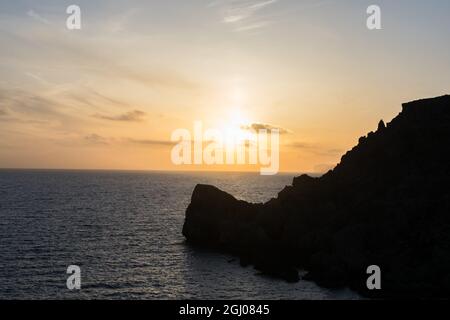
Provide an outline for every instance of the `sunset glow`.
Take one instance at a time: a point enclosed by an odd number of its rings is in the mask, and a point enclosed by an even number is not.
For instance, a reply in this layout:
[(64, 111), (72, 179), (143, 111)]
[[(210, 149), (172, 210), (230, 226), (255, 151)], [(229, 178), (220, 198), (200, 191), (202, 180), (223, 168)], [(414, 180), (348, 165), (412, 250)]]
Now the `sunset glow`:
[[(390, 119), (395, 116), (401, 103), (425, 96), (435, 96), (445, 93), (450, 84), (448, 44), (440, 40), (447, 36), (447, 28), (437, 28), (449, 6), (448, 1), (439, 1), (432, 13), (419, 1), (379, 1), (387, 10), (383, 30), (370, 31), (365, 24), (368, 1), (351, 1), (344, 4), (334, 1), (284, 1), (252, 2), (247, 6), (238, 6), (232, 1), (195, 1), (186, 6), (185, 1), (155, 2), (120, 2), (98, 1), (94, 4), (83, 0), (78, 3), (82, 10), (82, 30), (67, 30), (66, 25), (66, 5), (48, 1), (23, 1), (5, 4), (1, 14), (0, 41), (9, 45), (0, 47), (0, 135), (0, 168), (49, 168), (159, 170), (255, 170), (248, 166), (179, 168), (170, 162), (170, 134), (178, 128), (190, 128), (195, 121), (202, 121), (206, 127), (233, 132), (238, 138), (249, 138), (245, 127), (260, 125), (281, 129), (281, 171), (322, 172), (338, 163), (344, 151), (356, 143), (361, 135), (376, 128), (379, 119)], [(433, 19), (411, 25), (407, 18), (417, 12), (436, 15)], [(411, 48), (423, 40), (433, 46), (434, 56)], [(438, 78), (434, 77), (436, 69), (442, 70)], [(427, 65), (413, 63), (426, 59)], [(404, 36), (406, 30), (415, 37)], [(404, 56), (409, 58), (406, 68)]]

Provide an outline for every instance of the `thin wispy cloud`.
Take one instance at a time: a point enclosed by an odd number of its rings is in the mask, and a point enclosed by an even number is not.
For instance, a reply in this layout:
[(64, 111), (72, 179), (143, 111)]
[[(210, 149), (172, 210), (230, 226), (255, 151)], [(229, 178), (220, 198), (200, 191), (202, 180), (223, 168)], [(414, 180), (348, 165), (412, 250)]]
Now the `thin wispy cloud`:
[(118, 15), (113, 16), (110, 20), (110, 29), (113, 33), (117, 33), (122, 32), (126, 30), (127, 26), (133, 19), (139, 11), (139, 9), (137, 8), (131, 8), (125, 12)]
[(164, 140), (144, 139), (139, 139), (129, 138), (124, 141), (134, 144), (149, 146), (172, 146), (176, 143), (168, 140)]
[[(185, 90), (200, 90), (201, 86), (189, 76), (182, 74), (176, 70), (160, 67), (155, 65), (146, 67), (136, 68), (136, 66), (119, 63), (114, 52), (107, 54), (101, 54), (104, 49), (99, 43), (87, 41), (81, 37), (74, 36), (69, 39), (64, 33), (60, 32), (49, 33), (44, 36), (42, 34), (27, 31), (10, 29), (8, 32), (9, 36), (14, 37), (17, 42), (24, 46), (33, 47), (37, 45), (46, 47), (48, 51), (49, 55), (44, 57), (38, 54), (33, 58), (37, 60), (60, 59), (67, 61), (66, 68), (70, 68), (76, 65), (76, 70), (83, 69), (84, 74), (92, 76), (99, 76), (108, 78), (127, 79), (142, 85), (158, 88), (167, 88)], [(33, 77), (30, 73), (28, 77)], [(33, 79), (38, 80), (35, 76)]]
[(146, 113), (142, 111), (138, 110), (135, 110), (122, 114), (112, 116), (99, 114), (95, 114), (94, 117), (97, 118), (105, 120), (115, 121), (132, 122), (140, 122), (144, 120), (146, 115)]
[(97, 134), (90, 134), (86, 136), (85, 135), (84, 139), (87, 143), (95, 145), (108, 145), (113, 141), (111, 138), (107, 138), (99, 135)]
[(111, 146), (116, 145), (129, 146), (154, 147), (169, 147), (174, 145), (175, 143), (169, 140), (147, 139), (142, 139), (126, 137), (122, 138), (107, 137), (94, 133), (82, 137), (85, 142), (91, 145), (96, 145)]
[(73, 113), (73, 109), (63, 101), (54, 96), (43, 93), (32, 92), (20, 89), (6, 89), (0, 88), (0, 104), (8, 110), (8, 114), (2, 117), (3, 120), (7, 120), (11, 126), (15, 123), (30, 124), (34, 127), (38, 127), (43, 131), (52, 131), (54, 135), (57, 131), (59, 133), (68, 132), (74, 130), (84, 123), (80, 114)]
[(261, 123), (253, 123), (249, 125), (245, 125), (241, 126), (241, 129), (244, 130), (252, 130), (256, 131), (263, 130), (278, 130), (280, 134), (284, 134), (291, 133), (291, 131), (287, 129), (283, 128), (279, 126), (269, 124)]
[(262, 21), (264, 22), (260, 22), (239, 27), (238, 27), (234, 30), (238, 32), (249, 31), (259, 29), (269, 26), (271, 23), (271, 21)]
[(328, 148), (318, 144), (303, 142), (294, 142), (289, 144), (286, 146), (292, 148), (302, 150), (303, 152), (307, 152), (315, 155), (322, 156), (337, 156), (343, 154), (344, 150), (337, 148)]
[(3, 105), (7, 106), (10, 111), (16, 115), (35, 117), (43, 117), (45, 118), (62, 115), (58, 110), (58, 103), (42, 95), (18, 89), (12, 90), (7, 90), (0, 88), (0, 101)]
[(26, 72), (25, 75), (33, 79), (42, 84), (47, 85), (51, 85), (51, 83), (46, 80), (41, 76), (38, 75), (30, 72)]
[(87, 91), (87, 93), (95, 98), (97, 98), (111, 104), (118, 106), (127, 106), (129, 105), (125, 103), (116, 99), (112, 98), (93, 89), (88, 87), (84, 87), (85, 91)]
[(63, 84), (57, 84), (49, 86), (43, 91), (59, 100), (64, 102), (64, 105), (68, 105), (78, 110), (83, 109), (89, 112), (88, 117), (91, 118), (94, 111), (99, 114), (109, 115), (112, 107), (126, 110), (130, 110), (133, 106), (125, 101), (117, 99), (109, 94), (105, 94), (89, 85), (84, 84), (80, 84), (77, 82), (71, 82)]
[(44, 24), (50, 25), (52, 23), (49, 20), (43, 17), (32, 9), (28, 11), (27, 12), (27, 16), (28, 16), (34, 19), (39, 22), (40, 22)]
[(234, 30), (238, 32), (259, 29), (268, 26), (272, 21), (261, 15), (261, 12), (271, 6), (278, 2), (278, 0), (218, 0), (210, 3), (208, 7), (218, 7), (222, 16), (222, 22), (233, 26)]

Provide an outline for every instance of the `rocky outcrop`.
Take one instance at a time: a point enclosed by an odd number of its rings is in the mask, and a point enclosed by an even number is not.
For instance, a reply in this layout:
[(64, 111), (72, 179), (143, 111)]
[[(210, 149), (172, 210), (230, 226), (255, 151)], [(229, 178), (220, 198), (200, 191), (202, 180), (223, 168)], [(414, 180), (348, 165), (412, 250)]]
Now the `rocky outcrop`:
[[(317, 179), (306, 175), (298, 177), (275, 198), (264, 204), (252, 204), (237, 200), (230, 195), (211, 186), (200, 185), (195, 188), (191, 203), (187, 209), (183, 233), (189, 242), (233, 253), (241, 258), (241, 265), (252, 264), (265, 273), (291, 281), (298, 280), (297, 268), (308, 270), (306, 278), (328, 287), (348, 286), (368, 296), (395, 297), (450, 297), (450, 154), (447, 150), (450, 146), (450, 95), (403, 104), (403, 111), (390, 123), (380, 122), (377, 130), (360, 139), (358, 145), (344, 155), (336, 168)], [(369, 265), (379, 265), (382, 271), (382, 290), (369, 291), (366, 286), (366, 270)]]

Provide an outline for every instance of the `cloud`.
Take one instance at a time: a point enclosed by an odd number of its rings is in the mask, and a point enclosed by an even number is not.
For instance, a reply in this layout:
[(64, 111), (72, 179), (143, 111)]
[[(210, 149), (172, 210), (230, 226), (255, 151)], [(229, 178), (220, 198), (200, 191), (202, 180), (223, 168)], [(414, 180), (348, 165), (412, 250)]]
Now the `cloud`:
[[(123, 63), (121, 58), (118, 60), (114, 49), (105, 55), (103, 46), (99, 41), (95, 41), (90, 38), (84, 38), (80, 36), (68, 37), (62, 32), (49, 33), (44, 35), (40, 33), (31, 31), (24, 32), (21, 28), (18, 30), (7, 30), (10, 36), (20, 43), (20, 45), (25, 45), (30, 48), (41, 47), (46, 47), (45, 51), (36, 53), (33, 57), (44, 64), (49, 61), (58, 60), (60, 64), (64, 63), (68, 71), (74, 68), (74, 73), (82, 69), (83, 75), (98, 76), (110, 79), (126, 79), (146, 86), (150, 86), (156, 88), (170, 88), (184, 90), (202, 90), (203, 86), (189, 76), (182, 73), (169, 67), (163, 68), (157, 65), (145, 66), (139, 66)], [(30, 78), (37, 75), (27, 74)]]
[(260, 22), (243, 26), (242, 27), (238, 27), (234, 30), (239, 32), (242, 31), (249, 31), (262, 28), (263, 27), (270, 25), (272, 23), (269, 21), (264, 21)]
[(51, 85), (51, 83), (50, 83), (42, 77), (36, 74), (30, 72), (26, 72), (25, 75), (33, 79), (42, 84), (49, 85)]
[[(115, 100), (84, 86), (77, 88), (63, 85), (58, 87), (32, 91), (14, 88), (15, 89), (4, 88), (0, 87), (0, 111), (1, 109), (0, 118), (2, 122), (7, 121), (13, 123), (28, 123), (36, 126), (41, 125), (43, 131), (55, 130), (67, 132), (74, 131), (86, 126), (95, 125), (96, 122), (92, 121), (93, 113), (99, 113), (94, 115), (107, 120), (122, 121), (143, 121), (146, 115), (143, 111), (135, 110), (125, 113), (120, 113), (116, 115), (112, 115), (107, 112), (112, 106), (117, 107), (129, 108), (128, 104)], [(85, 108), (89, 105), (89, 109)]]
[(319, 156), (337, 156), (343, 154), (344, 150), (337, 148), (327, 148), (317, 144), (302, 142), (294, 142), (287, 145), (288, 147), (298, 149), (312, 153)]
[(44, 18), (33, 10), (32, 9), (27, 12), (27, 14), (28, 16), (40, 22), (45, 24), (50, 25), (51, 23), (50, 21)]
[(309, 149), (317, 147), (317, 146), (314, 145), (309, 143), (301, 142), (294, 142), (287, 145), (290, 147), (300, 149)]
[(132, 122), (138, 122), (143, 121), (146, 115), (146, 113), (142, 111), (138, 110), (134, 110), (129, 112), (122, 114), (114, 116), (110, 116), (98, 114), (95, 114), (94, 117), (97, 118), (105, 120), (115, 121)]
[(5, 121), (11, 126), (17, 124), (30, 125), (21, 129), (25, 132), (33, 132), (33, 134), (38, 134), (46, 136), (50, 133), (55, 136), (61, 134), (65, 135), (78, 130), (89, 123), (85, 120), (88, 115), (84, 116), (77, 105), (68, 104), (67, 101), (47, 92), (32, 92), (20, 89), (6, 89), (0, 88), (0, 105), (7, 109), (8, 115), (0, 117), (0, 121)]
[(252, 130), (256, 131), (263, 130), (279, 130), (280, 135), (281, 134), (284, 134), (291, 133), (291, 131), (287, 129), (277, 126), (269, 124), (257, 123), (252, 123), (254, 124), (240, 126), (242, 130)]
[[(88, 86), (82, 85), (75, 86), (71, 84), (68, 85), (56, 86), (50, 88), (52, 94), (60, 96), (60, 98), (74, 106), (81, 107), (90, 107), (88, 109), (91, 113), (90, 117), (107, 114), (111, 107), (117, 107), (125, 110), (131, 108), (130, 104), (127, 103), (101, 93)], [(92, 112), (99, 113), (93, 115)]]
[(91, 144), (98, 145), (109, 145), (113, 140), (110, 138), (106, 138), (97, 134), (91, 134), (84, 137), (84, 140)]
[(258, 16), (261, 11), (278, 2), (278, 0), (218, 0), (210, 3), (208, 7), (217, 7), (220, 9), (222, 16), (222, 21), (227, 24), (232, 25), (237, 32), (257, 29), (265, 27), (272, 22), (260, 16)]
[(126, 141), (130, 143), (142, 145), (153, 146), (173, 146), (177, 143), (167, 140), (163, 140), (143, 139), (138, 139), (128, 138)]
[(113, 33), (116, 33), (121, 32), (126, 30), (126, 27), (133, 19), (139, 12), (139, 9), (135, 8), (132, 8), (127, 11), (111, 17), (110, 22), (110, 28)]
[(245, 16), (239, 15), (232, 15), (224, 17), (224, 22), (227, 23), (234, 23), (239, 21), (245, 18)]
[(65, 117), (65, 115), (59, 111), (61, 108), (61, 104), (44, 95), (26, 91), (19, 89), (15, 89), (7, 90), (0, 88), (0, 102), (7, 107), (11, 113), (23, 119), (24, 118), (30, 117), (34, 119), (39, 118), (46, 120), (56, 117)]
[(94, 145), (101, 145), (105, 146), (110, 145), (130, 145), (151, 146), (155, 146), (153, 147), (160, 146), (165, 147), (170, 146), (174, 146), (176, 143), (169, 140), (145, 139), (139, 139), (127, 137), (125, 138), (121, 138), (105, 137), (94, 133), (88, 135), (83, 137), (83, 140), (88, 143)]

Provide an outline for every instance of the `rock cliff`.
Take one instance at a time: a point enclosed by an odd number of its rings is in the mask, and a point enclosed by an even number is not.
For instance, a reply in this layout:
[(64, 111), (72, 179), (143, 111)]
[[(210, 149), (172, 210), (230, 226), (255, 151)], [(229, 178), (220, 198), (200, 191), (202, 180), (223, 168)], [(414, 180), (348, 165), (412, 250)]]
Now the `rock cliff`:
[[(383, 297), (450, 297), (450, 155), (450, 95), (417, 101), (404, 104), (401, 113), (389, 123), (380, 122), (377, 131), (360, 138), (358, 145), (344, 155), (338, 165), (319, 179), (305, 175), (298, 177), (275, 198), (264, 204), (252, 204), (237, 200), (232, 196), (212, 186), (198, 185), (193, 192), (191, 203), (187, 209), (183, 233), (190, 243), (229, 252), (240, 257), (242, 265), (252, 264), (264, 273), (290, 281), (299, 280), (298, 269), (308, 270), (307, 278), (327, 287), (348, 286), (368, 296)], [(379, 265), (382, 273), (382, 290), (369, 291), (366, 286), (366, 270), (369, 265)]]

